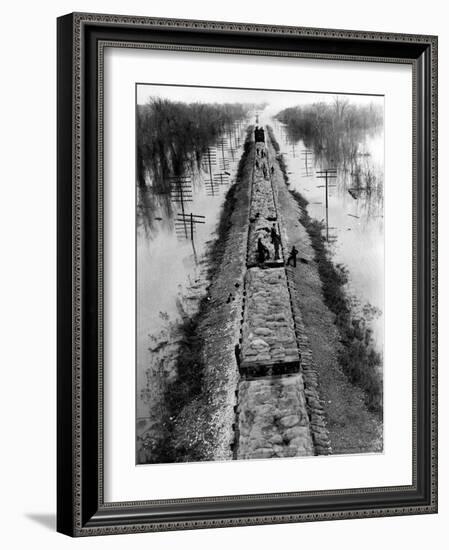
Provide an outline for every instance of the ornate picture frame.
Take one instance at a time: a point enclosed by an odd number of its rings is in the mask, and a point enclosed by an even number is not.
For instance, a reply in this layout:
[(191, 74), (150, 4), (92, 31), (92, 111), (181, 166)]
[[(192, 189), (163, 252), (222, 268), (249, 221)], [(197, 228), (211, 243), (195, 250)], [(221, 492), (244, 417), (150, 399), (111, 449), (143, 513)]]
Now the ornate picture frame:
[[(82, 536), (187, 529), (432, 513), (437, 513), (437, 37), (431, 36), (257, 25), (234, 23), (75, 13), (58, 18), (58, 169), (58, 471), (57, 530), (71, 536)], [(314, 491), (253, 494), (155, 500), (150, 493), (145, 501), (105, 502), (103, 473), (104, 445), (103, 282), (106, 275), (103, 268), (103, 124), (104, 49), (111, 46), (121, 48), (149, 48), (188, 52), (202, 51), (214, 53), (349, 61), (406, 64), (412, 66), (413, 142), (413, 267), (413, 363), (412, 367), (413, 456), (412, 485)]]

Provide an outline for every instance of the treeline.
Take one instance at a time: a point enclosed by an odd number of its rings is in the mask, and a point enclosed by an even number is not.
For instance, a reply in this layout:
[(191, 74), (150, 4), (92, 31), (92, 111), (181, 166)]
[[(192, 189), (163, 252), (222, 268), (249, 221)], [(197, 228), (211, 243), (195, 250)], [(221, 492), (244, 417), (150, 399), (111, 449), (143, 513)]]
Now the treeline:
[(287, 126), (288, 137), (294, 141), (303, 140), (305, 146), (312, 149), (317, 156), (325, 156), (327, 161), (331, 163), (352, 163), (359, 152), (359, 144), (366, 136), (374, 133), (381, 129), (383, 124), (383, 111), (381, 107), (372, 103), (368, 105), (355, 105), (346, 100), (337, 97), (331, 104), (321, 102), (307, 105), (288, 108), (281, 111), (275, 117)]
[(215, 104), (174, 102), (166, 99), (153, 98), (147, 104), (138, 106), (137, 111), (137, 185), (143, 189), (150, 181), (155, 193), (166, 193), (170, 190), (167, 181), (168, 177), (174, 175), (183, 175), (188, 167), (199, 168), (204, 154), (209, 146), (213, 144), (232, 123), (246, 117), (249, 109), (248, 105), (238, 104)]

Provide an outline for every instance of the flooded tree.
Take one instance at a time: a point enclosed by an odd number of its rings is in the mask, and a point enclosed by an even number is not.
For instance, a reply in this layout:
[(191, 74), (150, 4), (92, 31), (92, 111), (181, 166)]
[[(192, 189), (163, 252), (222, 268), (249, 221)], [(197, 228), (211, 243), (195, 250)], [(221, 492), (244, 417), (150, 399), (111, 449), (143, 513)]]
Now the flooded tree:
[(381, 108), (373, 104), (367, 105), (354, 105), (347, 100), (336, 97), (332, 104), (322, 102), (288, 108), (283, 110), (277, 114), (276, 118), (286, 125), (289, 138), (294, 141), (303, 140), (306, 147), (312, 149), (317, 156), (323, 156), (331, 164), (339, 164), (348, 169), (353, 167), (360, 153), (359, 145), (367, 136), (377, 133), (383, 126), (383, 113)]
[(383, 204), (383, 173), (373, 163), (367, 142), (377, 137), (383, 128), (383, 107), (379, 104), (358, 105), (345, 98), (337, 96), (331, 103), (319, 102), (285, 109), (276, 114), (276, 119), (284, 124), (288, 140), (294, 143), (302, 140), (305, 150), (309, 151), (316, 165), (323, 167), (336, 168), (338, 172), (337, 184), (355, 200), (361, 199), (365, 209), (374, 216), (381, 215)]
[(252, 106), (235, 103), (216, 104), (175, 102), (166, 99), (152, 98), (146, 105), (137, 105), (136, 135), (137, 139), (136, 182), (139, 191), (138, 208), (143, 222), (151, 226), (152, 216), (156, 210), (162, 211), (165, 219), (170, 219), (174, 208), (170, 198), (173, 178), (180, 177), (189, 172), (199, 171), (206, 152), (234, 123), (245, 118)]

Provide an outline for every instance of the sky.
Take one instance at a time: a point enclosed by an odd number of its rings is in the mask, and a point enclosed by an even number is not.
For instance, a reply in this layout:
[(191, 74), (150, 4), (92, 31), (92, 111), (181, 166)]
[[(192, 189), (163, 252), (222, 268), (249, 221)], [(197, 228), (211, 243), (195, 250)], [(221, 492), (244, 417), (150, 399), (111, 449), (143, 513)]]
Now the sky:
[(352, 103), (359, 105), (366, 105), (371, 103), (383, 106), (384, 96), (341, 94), (304, 91), (278, 91), (224, 88), (217, 88), (193, 86), (181, 86), (150, 84), (137, 84), (137, 104), (144, 104), (152, 97), (166, 98), (175, 101), (182, 101), (188, 103), (196, 102), (213, 103), (235, 102), (244, 103), (268, 103), (266, 114), (270, 111), (271, 116), (283, 109), (288, 107), (319, 102), (332, 103), (336, 97), (348, 99)]

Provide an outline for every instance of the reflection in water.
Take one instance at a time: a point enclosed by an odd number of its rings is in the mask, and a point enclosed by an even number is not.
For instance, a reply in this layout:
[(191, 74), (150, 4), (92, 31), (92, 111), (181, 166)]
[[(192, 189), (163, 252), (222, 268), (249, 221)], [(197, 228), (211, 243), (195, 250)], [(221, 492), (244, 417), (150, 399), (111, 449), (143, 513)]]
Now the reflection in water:
[(384, 168), (383, 131), (379, 128), (371, 133), (357, 134), (359, 141), (354, 141), (355, 135), (351, 137), (351, 146), (343, 149), (343, 153), (338, 154), (334, 146), (328, 150), (314, 146), (310, 139), (307, 144), (301, 139), (295, 138), (285, 125), (277, 120), (270, 120), (271, 124), (287, 162), (290, 188), (299, 192), (307, 199), (309, 216), (325, 222), (326, 217), (324, 180), (317, 178), (317, 171), (332, 167), (337, 169), (337, 176), (328, 189), (329, 242), (328, 247), (335, 263), (344, 265), (348, 278), (346, 290), (351, 299), (354, 313), (364, 317), (371, 325), (373, 336), (377, 350), (382, 353), (384, 337), (382, 313), (384, 309), (384, 235), (383, 212), (383, 172)]
[[(246, 124), (238, 123), (225, 131), (214, 147), (209, 147), (199, 167), (194, 167), (175, 183), (184, 189), (182, 202), (179, 194), (156, 192), (150, 185), (138, 190), (136, 250), (137, 258), (137, 403), (138, 433), (147, 431), (151, 422), (157, 423), (157, 405), (152, 420), (147, 417), (152, 414), (149, 404), (156, 405), (163, 392), (162, 384), (174, 374), (176, 347), (176, 323), (185, 314), (192, 314), (207, 289), (205, 254), (214, 235), (227, 190), (235, 179), (239, 159), (242, 153), (243, 140)], [(205, 218), (195, 218), (205, 223), (190, 223), (190, 213)]]
[[(192, 172), (200, 171), (206, 155), (210, 155), (211, 149), (210, 145), (227, 133), (230, 140), (236, 131), (236, 125), (240, 129), (239, 121), (246, 117), (249, 106), (236, 103), (185, 103), (151, 96), (144, 105), (137, 105), (136, 129), (137, 145), (136, 171), (139, 194), (138, 211), (140, 218), (149, 228), (153, 228), (155, 202), (161, 205), (168, 216), (172, 213), (173, 192), (181, 193), (185, 184), (184, 177)], [(147, 188), (152, 189), (152, 194), (147, 195)]]

